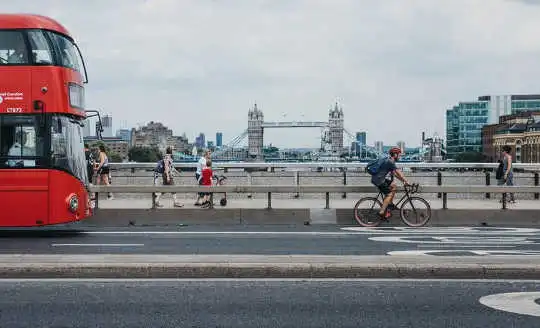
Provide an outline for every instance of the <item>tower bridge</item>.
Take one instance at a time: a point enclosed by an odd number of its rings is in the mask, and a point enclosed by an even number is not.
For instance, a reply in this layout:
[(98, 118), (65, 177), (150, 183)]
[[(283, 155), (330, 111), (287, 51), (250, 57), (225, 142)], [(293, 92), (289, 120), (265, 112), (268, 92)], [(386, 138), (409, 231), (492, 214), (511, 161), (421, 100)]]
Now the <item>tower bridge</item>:
[(310, 122), (296, 121), (293, 121), (289, 122), (263, 122), (262, 127), (263, 128), (294, 128), (298, 127), (317, 128), (315, 127), (323, 128), (328, 127), (329, 123), (327, 122)]
[[(251, 160), (258, 161), (264, 160), (263, 154), (264, 142), (264, 130), (271, 128), (321, 128), (321, 145), (318, 151), (313, 154), (315, 158), (326, 157), (330, 157), (339, 158), (346, 150), (344, 147), (344, 137), (348, 139), (346, 144), (349, 145), (355, 140), (355, 136), (344, 128), (344, 116), (342, 108), (337, 103), (328, 111), (328, 121), (275, 121), (265, 122), (263, 113), (256, 104), (248, 111), (248, 128), (239, 135), (234, 138), (221, 149), (214, 153), (213, 157), (239, 158), (243, 157)], [(377, 150), (363, 144), (362, 151), (366, 158), (371, 158), (380, 156)], [(247, 138), (247, 150), (238, 149), (238, 146)]]
[(331, 149), (325, 149), (335, 155), (341, 155), (343, 148), (344, 120), (343, 111), (336, 103), (333, 109), (329, 110), (329, 120), (326, 122), (305, 122), (301, 121), (283, 122), (265, 122), (263, 112), (255, 104), (253, 108), (248, 111), (248, 127), (247, 131), (248, 143), (248, 157), (254, 160), (263, 160), (264, 134), (264, 129), (269, 128), (290, 128), (309, 127), (313, 128), (318, 127), (323, 129), (321, 137), (321, 148), (325, 148), (325, 143), (331, 147), (326, 147)]

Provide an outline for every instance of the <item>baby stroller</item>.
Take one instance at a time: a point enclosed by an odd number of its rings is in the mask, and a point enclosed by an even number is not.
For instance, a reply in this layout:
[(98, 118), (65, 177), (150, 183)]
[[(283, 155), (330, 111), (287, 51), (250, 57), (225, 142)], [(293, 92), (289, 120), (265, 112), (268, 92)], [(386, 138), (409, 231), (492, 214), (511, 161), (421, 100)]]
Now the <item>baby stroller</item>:
[[(225, 184), (225, 183), (227, 179), (226, 177), (222, 175), (220, 176), (214, 175), (214, 177), (213, 177), (216, 181), (216, 185), (220, 186)], [(220, 205), (222, 206), (226, 206), (227, 204), (227, 194), (223, 192), (223, 196), (220, 200)]]

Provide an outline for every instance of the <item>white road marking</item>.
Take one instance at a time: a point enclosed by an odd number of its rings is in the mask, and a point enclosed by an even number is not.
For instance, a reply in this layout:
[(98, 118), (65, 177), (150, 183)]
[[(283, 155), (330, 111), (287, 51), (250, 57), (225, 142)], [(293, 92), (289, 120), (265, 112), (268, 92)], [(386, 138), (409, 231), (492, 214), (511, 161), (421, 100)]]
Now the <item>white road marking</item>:
[(540, 299), (540, 292), (517, 292), (513, 293), (494, 294), (482, 297), (479, 300), (480, 303), (486, 306), (497, 310), (519, 314), (540, 317), (540, 305), (535, 302), (535, 300)]
[(422, 227), (418, 228), (406, 227), (379, 228), (356, 227), (344, 227), (340, 230), (349, 231), (353, 231), (362, 233), (383, 234), (429, 234), (433, 235), (440, 234), (489, 234), (493, 235), (504, 234), (536, 234), (540, 233), (540, 229), (532, 228), (524, 228), (502, 227), (491, 228), (475, 227)]
[[(421, 244), (416, 246), (419, 248), (431, 248), (435, 247), (446, 248), (452, 247), (450, 248), (476, 248), (479, 246), (477, 245), (465, 245), (445, 244), (429, 244), (423, 245)], [(518, 246), (513, 245), (490, 245), (487, 247), (492, 248), (514, 248)]]
[(86, 246), (93, 247), (140, 247), (145, 245), (143, 244), (92, 244), (72, 243), (68, 243), (64, 244), (51, 244), (51, 246), (56, 247), (68, 246), (83, 247), (88, 247)]
[(460, 252), (460, 253), (467, 252), (472, 254), (470, 255), (487, 256), (506, 256), (511, 255), (532, 256), (536, 256), (540, 255), (540, 250), (490, 250), (468, 249), (437, 249), (435, 250), (416, 250), (394, 251), (387, 252), (387, 255), (394, 256), (436, 256), (437, 253), (451, 253)]
[[(476, 245), (480, 244), (485, 245), (499, 245), (504, 244), (519, 245), (536, 244), (535, 240), (530, 240), (526, 237), (465, 237), (457, 236), (435, 237), (425, 236), (427, 237), (387, 236), (368, 237), (369, 240), (383, 242), (405, 243), (424, 244), (471, 244)], [(431, 240), (418, 240), (418, 238), (431, 238)]]

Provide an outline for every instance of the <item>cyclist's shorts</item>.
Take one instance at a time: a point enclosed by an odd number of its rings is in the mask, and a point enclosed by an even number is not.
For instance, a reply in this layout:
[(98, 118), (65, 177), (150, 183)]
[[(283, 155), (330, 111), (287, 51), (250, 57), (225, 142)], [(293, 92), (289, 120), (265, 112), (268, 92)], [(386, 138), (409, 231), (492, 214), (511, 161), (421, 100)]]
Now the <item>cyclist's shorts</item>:
[(391, 191), (390, 187), (392, 182), (393, 181), (388, 180), (384, 180), (386, 181), (377, 186), (380, 192), (382, 192), (385, 196), (389, 194)]

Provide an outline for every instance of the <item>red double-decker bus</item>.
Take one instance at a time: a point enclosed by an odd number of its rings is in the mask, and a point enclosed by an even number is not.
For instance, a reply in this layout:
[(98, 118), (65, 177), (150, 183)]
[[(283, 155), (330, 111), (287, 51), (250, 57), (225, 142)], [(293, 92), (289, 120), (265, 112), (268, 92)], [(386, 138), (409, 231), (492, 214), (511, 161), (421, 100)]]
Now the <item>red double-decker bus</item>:
[(87, 81), (86, 69), (78, 47), (66, 29), (56, 21), (45, 16), (22, 14), (0, 14), (0, 227), (25, 227), (49, 225), (72, 222), (90, 216), (87, 166), (85, 158), (82, 128), (86, 119), (84, 85)]

